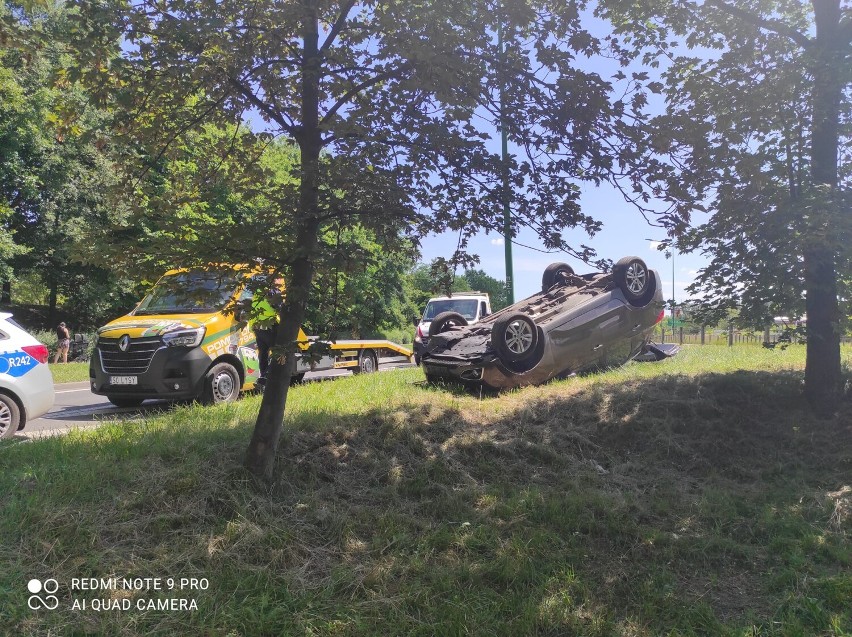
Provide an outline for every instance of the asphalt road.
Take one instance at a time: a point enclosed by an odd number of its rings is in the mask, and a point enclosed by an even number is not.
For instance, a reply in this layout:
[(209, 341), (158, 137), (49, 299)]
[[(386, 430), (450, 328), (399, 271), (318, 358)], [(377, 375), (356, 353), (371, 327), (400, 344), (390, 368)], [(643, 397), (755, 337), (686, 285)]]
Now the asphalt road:
[[(121, 408), (113, 406), (106, 398), (91, 393), (88, 382), (56, 384), (55, 388), (56, 392), (54, 407), (46, 414), (27, 423), (25, 428), (19, 435), (29, 438), (62, 434), (74, 428), (85, 427), (95, 427), (104, 421), (123, 420), (133, 420), (168, 408), (172, 404), (168, 401), (147, 400), (139, 408)], [(305, 377), (305, 382), (314, 382), (332, 380), (336, 377), (352, 375), (348, 370), (331, 370), (323, 372), (308, 372)], [(380, 371), (413, 366), (413, 363), (394, 363), (380, 366)]]

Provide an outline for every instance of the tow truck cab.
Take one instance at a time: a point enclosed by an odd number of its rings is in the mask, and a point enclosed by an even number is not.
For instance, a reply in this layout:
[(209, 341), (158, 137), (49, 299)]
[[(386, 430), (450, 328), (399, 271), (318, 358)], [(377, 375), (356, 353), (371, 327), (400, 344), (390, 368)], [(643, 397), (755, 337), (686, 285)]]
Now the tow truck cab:
[[(253, 388), (260, 374), (254, 334), (240, 309), (253, 296), (247, 281), (260, 274), (236, 267), (169, 271), (158, 281), (150, 292), (132, 311), (100, 328), (90, 365), (90, 380), (93, 393), (107, 396), (114, 405), (126, 407), (136, 406), (148, 398), (175, 399), (197, 398), (208, 403), (224, 402), (235, 398), (240, 391)], [(300, 329), (299, 340), (307, 342), (307, 337)]]

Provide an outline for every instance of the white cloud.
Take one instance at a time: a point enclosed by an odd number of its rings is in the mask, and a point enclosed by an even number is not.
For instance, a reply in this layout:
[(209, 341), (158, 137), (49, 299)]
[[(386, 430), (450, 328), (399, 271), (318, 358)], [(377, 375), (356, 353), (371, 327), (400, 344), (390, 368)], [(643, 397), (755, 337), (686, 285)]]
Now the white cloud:
[(490, 243), (495, 246), (504, 245), (504, 238), (500, 237), (493, 239), (491, 239)]

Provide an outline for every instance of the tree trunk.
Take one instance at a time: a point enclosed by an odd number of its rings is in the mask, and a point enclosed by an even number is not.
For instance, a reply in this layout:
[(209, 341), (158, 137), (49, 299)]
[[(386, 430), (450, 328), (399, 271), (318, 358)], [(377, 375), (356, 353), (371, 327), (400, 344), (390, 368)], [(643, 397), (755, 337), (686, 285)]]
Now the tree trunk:
[[(310, 222), (302, 226), (298, 234), (298, 244), (304, 248), (292, 267), (290, 280), (286, 282), (286, 300), (280, 312), (280, 323), (270, 363), (267, 382), (251, 441), (246, 453), (245, 464), (252, 473), (269, 481), (273, 478), (274, 462), (283, 427), (284, 416), (291, 377), (295, 371), (296, 357), (296, 343), (300, 327), (304, 319), (313, 271), (312, 256), (316, 250), (319, 224), (315, 222)], [(282, 366), (279, 353), (283, 351), (287, 353)]]
[(834, 255), (814, 249), (806, 252), (804, 260), (806, 296), (807, 326), (807, 343), (805, 385), (805, 394), (812, 407), (821, 412), (831, 413), (836, 407), (841, 387), (841, 377), (840, 336), (838, 329), (839, 311), (837, 297), (837, 279), (834, 262)]
[(0, 303), (11, 304), (11, 281), (4, 281), (2, 285), (2, 292), (0, 292)]
[(286, 282), (286, 299), (279, 313), (280, 323), (275, 345), (277, 350), (287, 352), (284, 364), (280, 364), (277, 355), (270, 361), (269, 376), (251, 441), (246, 453), (245, 466), (255, 475), (269, 481), (273, 478), (275, 457), (282, 432), (290, 379), (295, 369), (298, 332), (305, 316), (313, 273), (313, 261), (318, 249), (318, 239), (320, 228), (318, 204), (319, 159), (322, 145), (319, 123), (319, 86), (321, 57), (319, 51), (319, 27), (317, 11), (314, 0), (305, 0), (302, 7), (304, 11), (302, 31), (304, 45), (302, 70), (301, 121), (295, 137), (300, 149), (301, 170), (300, 179), (298, 220), (296, 234), (296, 251), (290, 260), (291, 265), (290, 280)]
[(839, 73), (844, 57), (839, 26), (841, 17), (839, 0), (813, 0), (816, 26), (816, 37), (814, 41), (813, 126), (811, 155), (814, 186), (826, 189), (817, 194), (826, 210), (821, 211), (824, 218), (811, 232), (811, 236), (826, 237), (822, 242), (814, 242), (805, 249), (804, 257), (807, 322), (807, 347), (805, 381), (805, 395), (814, 409), (824, 413), (833, 413), (840, 396), (842, 376), (841, 369), (839, 320), (840, 316), (837, 295), (836, 248), (831, 240), (832, 214), (836, 214), (833, 204), (838, 181), (838, 152), (840, 107), (843, 87)]
[(51, 277), (49, 284), (48, 316), (48, 325), (55, 328), (57, 316), (58, 290), (58, 284), (56, 280)]

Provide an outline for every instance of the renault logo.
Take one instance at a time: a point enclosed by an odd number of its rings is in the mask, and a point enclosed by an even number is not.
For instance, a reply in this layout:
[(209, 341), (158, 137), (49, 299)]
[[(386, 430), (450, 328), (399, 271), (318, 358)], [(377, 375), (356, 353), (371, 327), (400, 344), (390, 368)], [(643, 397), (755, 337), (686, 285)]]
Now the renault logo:
[(130, 336), (125, 334), (119, 339), (118, 346), (121, 352), (125, 352), (128, 350), (130, 342)]

